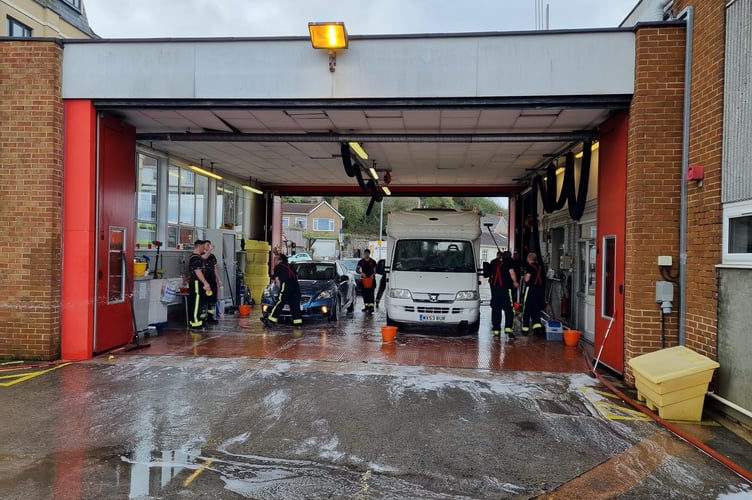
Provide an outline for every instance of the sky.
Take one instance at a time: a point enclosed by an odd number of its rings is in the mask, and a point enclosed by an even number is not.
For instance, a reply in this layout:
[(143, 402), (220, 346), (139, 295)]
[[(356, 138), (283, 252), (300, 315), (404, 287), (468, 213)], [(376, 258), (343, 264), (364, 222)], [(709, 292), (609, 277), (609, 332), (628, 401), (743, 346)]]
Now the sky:
[(337, 0), (83, 0), (91, 29), (103, 38), (246, 37), (279, 36), (308, 36), (307, 22), (343, 21), (349, 35), (441, 33), (534, 30), (539, 28), (566, 29), (616, 27), (628, 14), (639, 0)]

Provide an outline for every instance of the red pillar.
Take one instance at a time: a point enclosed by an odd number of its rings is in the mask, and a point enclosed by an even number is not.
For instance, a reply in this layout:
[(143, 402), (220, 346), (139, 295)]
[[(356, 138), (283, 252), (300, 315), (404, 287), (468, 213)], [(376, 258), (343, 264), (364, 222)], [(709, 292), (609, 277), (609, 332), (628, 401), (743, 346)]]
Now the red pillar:
[(90, 359), (93, 355), (95, 274), (96, 184), (96, 111), (90, 100), (67, 100), (64, 105), (65, 120), (64, 135), (63, 225), (61, 331), (61, 358), (68, 360)]

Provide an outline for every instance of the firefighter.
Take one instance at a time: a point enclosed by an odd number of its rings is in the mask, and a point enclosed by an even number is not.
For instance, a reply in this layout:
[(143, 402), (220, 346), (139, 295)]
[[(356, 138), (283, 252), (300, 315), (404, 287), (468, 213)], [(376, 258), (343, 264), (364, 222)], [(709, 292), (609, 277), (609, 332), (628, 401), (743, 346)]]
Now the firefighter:
[(509, 251), (504, 251), (501, 255), (501, 260), (496, 259), (491, 263), (490, 274), (492, 331), (494, 336), (500, 336), (501, 330), (501, 322), (502, 310), (504, 314), (504, 330), (508, 338), (512, 339), (516, 338), (513, 328), (514, 315), (513, 305), (515, 301), (516, 291), (519, 286), (519, 282), (514, 267), (515, 264)]
[(267, 317), (262, 316), (261, 321), (270, 326), (278, 323), (280, 314), (285, 304), (289, 305), (293, 320), (293, 325), (297, 327), (302, 326), (302, 317), (300, 307), (300, 290), (297, 276), (295, 272), (288, 262), (287, 256), (281, 253), (275, 253), (274, 257), (275, 265), (272, 277), (279, 291), (276, 302)]

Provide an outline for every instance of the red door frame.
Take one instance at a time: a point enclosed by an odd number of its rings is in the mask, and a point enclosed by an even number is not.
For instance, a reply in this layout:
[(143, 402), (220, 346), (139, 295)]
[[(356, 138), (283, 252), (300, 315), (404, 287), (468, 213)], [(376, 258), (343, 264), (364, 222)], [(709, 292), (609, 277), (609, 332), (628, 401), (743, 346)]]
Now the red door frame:
[[(599, 129), (597, 233), (595, 319), (595, 340), (594, 351), (596, 356), (600, 354), (599, 363), (607, 366), (618, 373), (624, 373), (624, 299), (626, 232), (626, 181), (628, 113), (622, 112), (609, 119)], [(608, 256), (612, 261), (613, 275), (605, 276), (606, 239), (614, 239), (613, 254)], [(613, 292), (613, 303), (605, 303), (606, 294)], [(605, 314), (609, 308), (613, 308), (614, 314)], [(613, 322), (609, 331), (612, 318)]]

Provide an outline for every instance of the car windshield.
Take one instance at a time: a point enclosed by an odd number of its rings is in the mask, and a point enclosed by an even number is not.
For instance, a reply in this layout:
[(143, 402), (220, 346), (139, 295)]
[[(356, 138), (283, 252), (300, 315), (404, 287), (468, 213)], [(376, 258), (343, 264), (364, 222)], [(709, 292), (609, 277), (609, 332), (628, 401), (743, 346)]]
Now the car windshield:
[(399, 240), (396, 245), (393, 269), (404, 271), (433, 271), (456, 272), (475, 272), (475, 268), (472, 243), (468, 241), (442, 240)]
[(297, 275), (298, 279), (309, 280), (329, 280), (335, 278), (335, 268), (334, 264), (324, 263), (317, 263), (305, 262), (303, 263), (299, 263), (294, 266), (294, 269)]
[(348, 271), (356, 271), (359, 259), (344, 259), (341, 261)]

